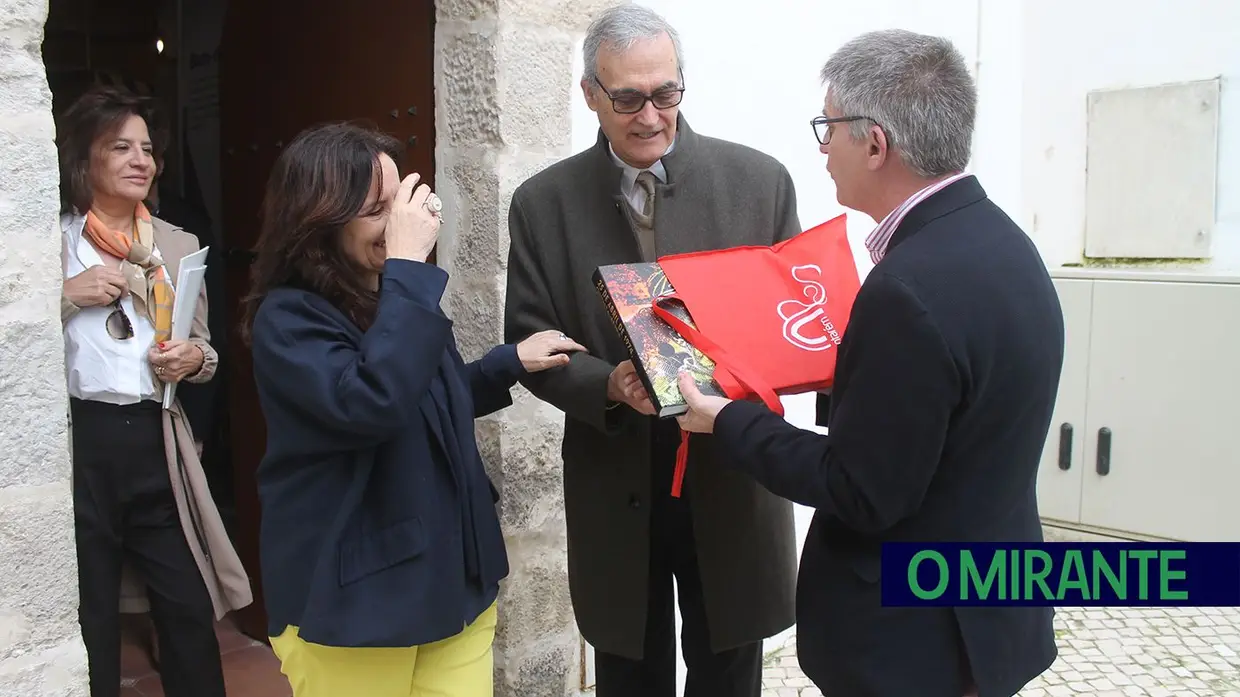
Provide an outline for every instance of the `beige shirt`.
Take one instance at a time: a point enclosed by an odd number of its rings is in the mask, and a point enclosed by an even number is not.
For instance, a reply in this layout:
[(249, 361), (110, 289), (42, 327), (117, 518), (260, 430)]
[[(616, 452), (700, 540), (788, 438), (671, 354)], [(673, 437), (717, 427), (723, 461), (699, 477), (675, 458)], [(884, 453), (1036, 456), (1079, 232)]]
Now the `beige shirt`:
[[(636, 185), (636, 179), (643, 170), (630, 166), (617, 156), (613, 148), (609, 146), (609, 152), (614, 163), (622, 169), (621, 191), (630, 204), (634, 211), (642, 212), (645, 202), (645, 195), (641, 188)], [(665, 168), (660, 159), (647, 169), (662, 183), (667, 184), (667, 176)], [(675, 142), (665, 151), (664, 156), (671, 153), (675, 146)]]

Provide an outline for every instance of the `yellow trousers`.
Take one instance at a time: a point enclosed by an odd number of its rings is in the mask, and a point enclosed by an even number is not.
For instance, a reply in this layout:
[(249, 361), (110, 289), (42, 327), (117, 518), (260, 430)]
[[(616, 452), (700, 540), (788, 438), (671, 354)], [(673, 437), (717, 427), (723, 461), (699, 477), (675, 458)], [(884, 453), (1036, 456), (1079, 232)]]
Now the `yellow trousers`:
[(295, 697), (493, 697), (493, 658), (492, 649), (496, 625), (496, 607), (493, 603), (477, 620), (455, 636), (429, 644), (407, 648), (352, 648), (330, 647), (308, 643), (299, 639), (297, 627), (290, 627), (278, 637), (272, 638), (271, 645), (281, 664), (282, 671), (289, 679)]

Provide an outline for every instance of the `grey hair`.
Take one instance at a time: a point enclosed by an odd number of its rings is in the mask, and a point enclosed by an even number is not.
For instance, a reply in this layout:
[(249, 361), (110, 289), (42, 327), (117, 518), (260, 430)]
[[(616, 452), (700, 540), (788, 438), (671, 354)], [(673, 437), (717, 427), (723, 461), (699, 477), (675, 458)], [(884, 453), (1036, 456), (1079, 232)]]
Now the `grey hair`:
[(592, 22), (585, 38), (583, 47), (584, 81), (593, 82), (598, 78), (598, 53), (602, 50), (625, 51), (639, 41), (654, 39), (666, 33), (674, 45), (678, 69), (683, 69), (684, 63), (682, 47), (678, 33), (663, 17), (648, 8), (633, 4), (626, 4), (607, 9)]
[[(822, 68), (821, 77), (824, 84), (829, 84), (829, 103), (844, 116), (862, 116), (873, 120), (882, 128), (890, 146), (898, 152), (904, 164), (921, 177), (932, 178), (963, 171), (969, 162), (977, 103), (976, 85), (962, 55), (948, 39), (897, 29), (866, 33), (849, 41), (834, 53)], [(853, 139), (863, 138), (873, 124), (862, 120), (849, 123)]]

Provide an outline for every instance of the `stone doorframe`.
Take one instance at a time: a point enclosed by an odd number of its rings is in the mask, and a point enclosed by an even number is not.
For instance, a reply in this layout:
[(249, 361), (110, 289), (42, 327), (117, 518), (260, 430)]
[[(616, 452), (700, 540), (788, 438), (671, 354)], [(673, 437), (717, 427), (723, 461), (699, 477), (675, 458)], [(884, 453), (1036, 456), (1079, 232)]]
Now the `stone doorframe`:
[[(48, 8), (47, 0), (0, 0), (0, 209), (4, 223), (0, 241), (0, 691), (37, 697), (86, 696), (86, 664), (77, 624), (77, 588), (59, 298), (58, 176), (50, 95), (40, 49)], [(501, 341), (508, 243), (507, 209), (513, 190), (530, 175), (571, 153), (571, 101), (578, 98), (572, 60), (592, 14), (624, 0), (438, 0), (436, 36), (436, 180), (448, 214), (440, 247), (440, 263), (453, 272), (444, 308), (454, 319), (463, 355), (474, 358)], [(577, 695), (582, 685), (581, 645), (568, 594), (559, 446), (562, 415), (518, 388), (514, 407), (477, 423), (479, 442), (486, 465), (502, 495), (500, 509), (513, 569), (499, 596), (502, 613), (495, 643), (497, 697)]]
[[(581, 98), (573, 59), (593, 14), (627, 0), (438, 0), (436, 38), (436, 186), (450, 214), (441, 235), (439, 263), (452, 272), (445, 303), (467, 361), (503, 341), (503, 316), (508, 248), (507, 211), (514, 190), (531, 175), (571, 153), (572, 101)], [(501, 591), (499, 625), (495, 646), (497, 697), (579, 695), (587, 672), (568, 590), (560, 444), (563, 414), (517, 387), (514, 406), (478, 422), (476, 430), (483, 458), (501, 496), (501, 514), (512, 570)]]

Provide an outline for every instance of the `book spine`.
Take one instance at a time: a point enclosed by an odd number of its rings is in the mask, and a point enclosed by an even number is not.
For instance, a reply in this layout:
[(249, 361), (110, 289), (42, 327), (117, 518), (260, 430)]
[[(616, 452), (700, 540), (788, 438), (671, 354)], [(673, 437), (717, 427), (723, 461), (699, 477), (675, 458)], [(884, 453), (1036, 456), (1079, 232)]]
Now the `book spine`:
[(657, 398), (651, 381), (621, 317), (605, 281), (597, 270), (593, 275), (596, 288), (618, 333), (621, 337), (625, 344), (631, 361), (649, 396), (656, 413), (661, 415), (662, 407)]

